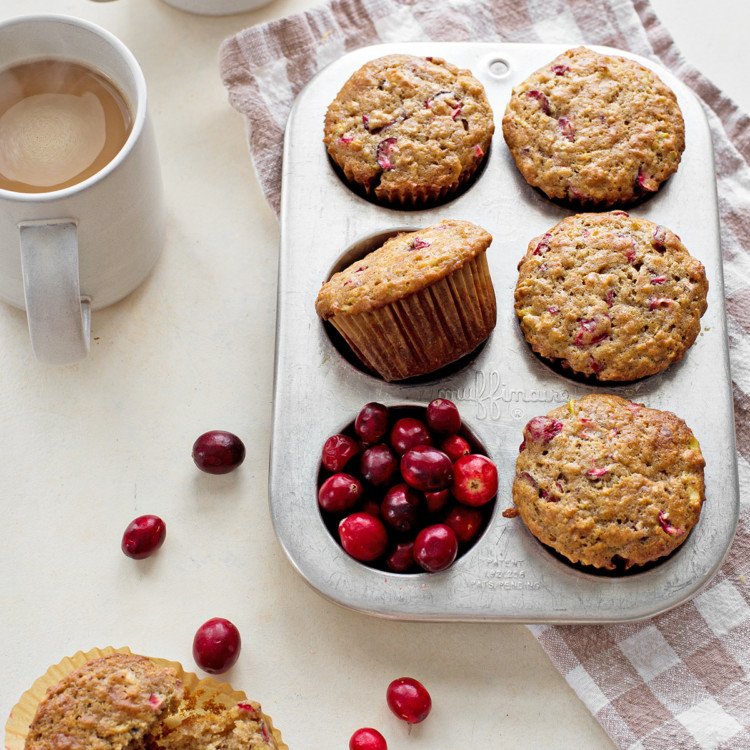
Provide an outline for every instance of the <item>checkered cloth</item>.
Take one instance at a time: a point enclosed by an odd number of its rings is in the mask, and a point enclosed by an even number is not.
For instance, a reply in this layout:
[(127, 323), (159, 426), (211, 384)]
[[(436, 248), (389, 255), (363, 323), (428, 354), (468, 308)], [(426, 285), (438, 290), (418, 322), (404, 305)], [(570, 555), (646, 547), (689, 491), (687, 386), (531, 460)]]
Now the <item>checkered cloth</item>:
[[(287, 115), (297, 93), (318, 69), (352, 49), (371, 44), (399, 41), (486, 41), (597, 44), (625, 49), (660, 62), (686, 82), (705, 103), (714, 141), (718, 183), (740, 480), (741, 488), (750, 482), (750, 254), (750, 119), (685, 60), (645, 0), (331, 0), (325, 5), (298, 15), (244, 30), (221, 45), (221, 72), (232, 105), (246, 117), (249, 149), (264, 193), (275, 212), (279, 212), (283, 134)], [(530, 628), (557, 667), (620, 748), (634, 750), (749, 750), (750, 742), (750, 499), (743, 497), (739, 529), (727, 560), (706, 588), (686, 604), (650, 620), (632, 624), (597, 626), (534, 626)]]

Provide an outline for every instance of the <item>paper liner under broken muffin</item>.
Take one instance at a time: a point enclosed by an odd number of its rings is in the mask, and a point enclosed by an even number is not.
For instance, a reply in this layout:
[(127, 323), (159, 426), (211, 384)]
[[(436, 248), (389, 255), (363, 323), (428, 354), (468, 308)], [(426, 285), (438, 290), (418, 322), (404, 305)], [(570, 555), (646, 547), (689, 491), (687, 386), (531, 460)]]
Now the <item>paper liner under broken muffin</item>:
[[(164, 720), (165, 728), (174, 727), (189, 716), (216, 715), (241, 703), (250, 704), (261, 715), (279, 750), (290, 750), (282, 740), (279, 731), (273, 727), (271, 719), (261, 711), (259, 704), (249, 700), (243, 691), (237, 691), (227, 683), (220, 683), (209, 677), (200, 679), (196, 674), (186, 671), (179, 663), (153, 657), (148, 657), (155, 665), (174, 669), (183, 684), (185, 699), (178, 710)], [(115, 653), (132, 654), (129, 648), (103, 647), (84, 652), (80, 651), (52, 666), (27, 689), (13, 708), (6, 724), (5, 743), (6, 750), (23, 750), (29, 727), (40, 703), (50, 688), (58, 684), (66, 675), (90, 661)]]

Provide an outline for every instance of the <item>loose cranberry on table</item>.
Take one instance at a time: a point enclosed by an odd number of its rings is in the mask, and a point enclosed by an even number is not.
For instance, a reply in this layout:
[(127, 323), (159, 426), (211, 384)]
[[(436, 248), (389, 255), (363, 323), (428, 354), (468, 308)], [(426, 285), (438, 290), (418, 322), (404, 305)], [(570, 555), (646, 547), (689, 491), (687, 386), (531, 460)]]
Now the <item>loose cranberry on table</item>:
[(234, 624), (223, 618), (212, 618), (206, 622), (197, 630), (193, 642), (193, 657), (199, 668), (209, 673), (218, 674), (225, 672), (235, 664), (239, 656), (241, 645), (240, 633)]
[(378, 442), (386, 435), (388, 427), (388, 411), (386, 406), (377, 402), (370, 402), (361, 409), (356, 418), (354, 424), (354, 429), (359, 438), (366, 444), (373, 444)]
[(385, 739), (379, 731), (369, 727), (356, 730), (352, 736), (349, 743), (349, 750), (387, 750), (387, 744)]
[(392, 429), (390, 435), (390, 441), (391, 445), (398, 456), (402, 456), (410, 449), (420, 445), (432, 445), (432, 438), (429, 431), (423, 422), (411, 417), (407, 417), (397, 420)]
[(451, 487), (453, 480), (453, 465), (449, 457), (444, 453), (436, 448), (428, 446), (418, 446), (404, 453), (401, 459), (400, 468), (404, 481), (415, 489), (425, 492), (433, 492)]
[(370, 562), (380, 557), (385, 553), (388, 543), (388, 536), (384, 525), (379, 519), (366, 513), (354, 513), (341, 520), (338, 528), (341, 544), (345, 551), (354, 558), (363, 562)]
[(432, 703), (430, 694), (420, 682), (412, 678), (402, 677), (391, 682), (387, 688), (386, 697), (389, 708), (397, 717), (411, 724), (419, 723), (425, 720), (431, 711)]
[(421, 530), (414, 541), (414, 557), (419, 566), (428, 572), (439, 572), (448, 568), (455, 561), (458, 551), (458, 539), (453, 529), (445, 524), (434, 524)]
[(427, 405), (426, 416), (428, 427), (436, 432), (446, 435), (452, 435), (457, 433), (461, 426), (461, 418), (457, 407), (453, 402), (446, 399), (435, 399)]
[(328, 438), (325, 443), (322, 450), (322, 463), (325, 468), (333, 472), (341, 472), (351, 458), (352, 458), (360, 452), (360, 448), (356, 440), (349, 436), (342, 434), (337, 434)]
[(335, 513), (351, 510), (361, 498), (363, 493), (362, 485), (354, 476), (344, 473), (339, 473), (333, 475), (324, 481), (318, 492), (318, 500), (320, 505), (324, 510)]
[(218, 430), (214, 430), (202, 434), (195, 442), (192, 449), (192, 457), (197, 467), (203, 471), (212, 474), (224, 474), (233, 471), (244, 461), (246, 450), (244, 445), (240, 438), (230, 432)]
[(155, 515), (142, 515), (133, 520), (126, 528), (122, 538), (121, 547), (124, 554), (134, 559), (143, 559), (148, 557), (161, 547), (165, 539), (166, 533), (166, 526), (163, 520)]
[(468, 454), (458, 459), (453, 465), (454, 475), (453, 484), (451, 491), (454, 497), (460, 502), (470, 506), (480, 506), (486, 504), (497, 494), (498, 486), (498, 475), (496, 465), (487, 457), (480, 454)]

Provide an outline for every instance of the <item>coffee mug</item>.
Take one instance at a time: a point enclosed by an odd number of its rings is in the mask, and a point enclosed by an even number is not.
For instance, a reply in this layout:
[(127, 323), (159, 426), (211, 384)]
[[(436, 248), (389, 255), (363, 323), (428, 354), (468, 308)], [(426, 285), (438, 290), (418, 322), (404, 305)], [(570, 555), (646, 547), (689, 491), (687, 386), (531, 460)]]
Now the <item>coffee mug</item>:
[(163, 248), (165, 224), (163, 189), (154, 132), (148, 110), (145, 78), (134, 56), (121, 41), (106, 30), (76, 17), (44, 14), (17, 17), (0, 23), (0, 299), (26, 310), (32, 347), (37, 360), (52, 364), (71, 364), (86, 358), (90, 347), (90, 311), (111, 305), (138, 287), (150, 273)]

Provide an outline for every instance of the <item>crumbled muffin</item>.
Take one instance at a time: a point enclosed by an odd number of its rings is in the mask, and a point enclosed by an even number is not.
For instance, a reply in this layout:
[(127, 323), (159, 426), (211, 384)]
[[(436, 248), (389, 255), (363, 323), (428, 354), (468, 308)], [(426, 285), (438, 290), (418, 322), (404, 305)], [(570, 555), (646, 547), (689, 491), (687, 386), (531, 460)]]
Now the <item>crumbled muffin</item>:
[(334, 325), (363, 364), (388, 381), (408, 378), (433, 372), (471, 352), (488, 337), (496, 323), (496, 301), (486, 257), (492, 238), (485, 230), (467, 221), (446, 220), (422, 230), (397, 235), (323, 284), (316, 301), (316, 311), (320, 317)]
[(677, 170), (685, 144), (684, 120), (674, 93), (653, 71), (628, 58), (602, 54), (583, 47), (567, 51), (534, 73), (514, 89), (502, 122), (504, 137), (519, 170), (529, 184), (542, 190), (547, 196), (581, 205), (624, 206), (654, 192)]
[(682, 358), (700, 333), (700, 320), (707, 307), (708, 282), (703, 264), (689, 253), (676, 234), (662, 226), (620, 211), (571, 215), (531, 242), (519, 266), (519, 276), (515, 290), (515, 310), (525, 337), (536, 353), (553, 360), (576, 373), (606, 381), (632, 380), (656, 373)]
[(698, 521), (705, 496), (704, 473), (705, 462), (695, 437), (684, 421), (670, 412), (647, 408), (613, 395), (591, 394), (531, 420), (525, 427), (513, 484), (513, 500), (525, 524), (536, 538), (573, 562), (605, 569), (645, 565), (670, 553), (683, 543)]
[(342, 170), (347, 180), (382, 202), (407, 207), (417, 206), (451, 196), (474, 175), (489, 149), (494, 129), (493, 114), (482, 85), (472, 74), (436, 57), (423, 58), (407, 55), (390, 55), (369, 62), (353, 74), (330, 105), (325, 116), (324, 142), (332, 159)]

